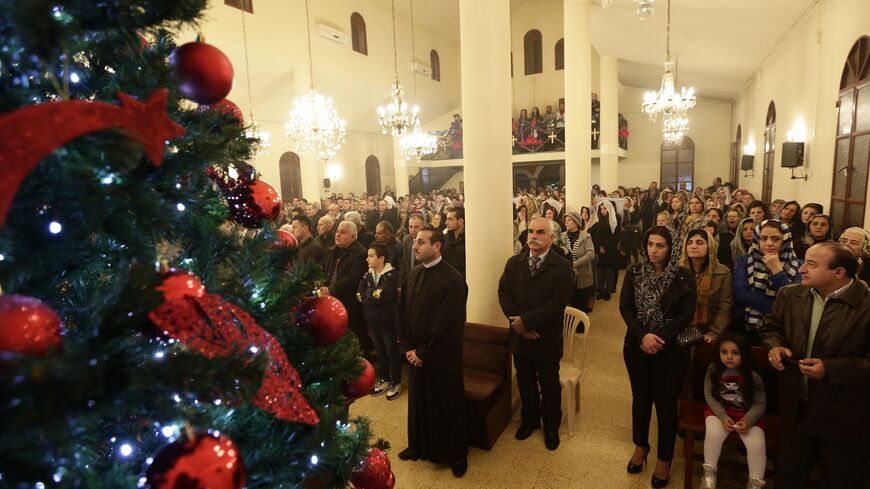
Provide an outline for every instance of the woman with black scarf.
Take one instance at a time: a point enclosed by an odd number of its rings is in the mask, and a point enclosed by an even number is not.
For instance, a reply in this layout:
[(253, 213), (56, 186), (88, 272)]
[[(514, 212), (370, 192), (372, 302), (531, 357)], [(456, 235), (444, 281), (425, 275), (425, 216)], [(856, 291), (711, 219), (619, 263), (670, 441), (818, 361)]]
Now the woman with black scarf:
[(633, 440), (636, 447), (627, 467), (629, 473), (640, 473), (650, 451), (649, 425), (654, 404), (658, 423), (657, 462), (651, 481), (652, 487), (661, 488), (667, 486), (678, 426), (677, 403), (689, 365), (688, 352), (676, 344), (676, 336), (692, 322), (695, 313), (697, 292), (694, 276), (690, 271), (679, 266), (681, 243), (674, 239), (672, 230), (662, 226), (655, 226), (646, 232), (643, 239), (644, 258), (641, 263), (630, 267), (626, 273), (620, 298), (620, 312), (627, 326), (623, 353), (630, 380), (632, 393), (632, 408)]

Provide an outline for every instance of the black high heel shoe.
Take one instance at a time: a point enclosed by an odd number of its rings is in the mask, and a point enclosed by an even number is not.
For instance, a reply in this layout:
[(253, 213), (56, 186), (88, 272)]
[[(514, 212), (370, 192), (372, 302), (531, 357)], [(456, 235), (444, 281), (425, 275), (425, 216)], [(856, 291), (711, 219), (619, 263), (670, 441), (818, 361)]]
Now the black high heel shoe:
[(669, 479), (670, 464), (669, 463), (668, 471), (668, 475), (663, 479), (657, 478), (654, 472), (651, 478), (651, 486), (656, 489), (660, 489), (664, 488), (668, 485)]
[(643, 469), (644, 464), (646, 463), (647, 459), (650, 450), (651, 449), (647, 448), (642, 461), (640, 464), (634, 464), (630, 459), (627, 466), (627, 472), (630, 474), (635, 474), (640, 473)]

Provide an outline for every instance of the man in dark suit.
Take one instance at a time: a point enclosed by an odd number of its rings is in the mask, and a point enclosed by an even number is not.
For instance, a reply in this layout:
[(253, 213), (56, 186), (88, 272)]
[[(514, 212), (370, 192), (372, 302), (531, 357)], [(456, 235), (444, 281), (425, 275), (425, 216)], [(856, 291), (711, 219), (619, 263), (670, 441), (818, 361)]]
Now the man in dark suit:
[(335, 246), (326, 250), (322, 266), (326, 279), (326, 285), (320, 288), (321, 294), (334, 296), (344, 305), (348, 314), (348, 326), (357, 335), (365, 355), (369, 356), (373, 350), (374, 346), (372, 341), (368, 334), (361, 305), (356, 298), (356, 293), (360, 280), (367, 270), (368, 266), (366, 261), (367, 251), (356, 239), (357, 233), (355, 225), (348, 221), (344, 221), (339, 224), (335, 237)]
[(303, 214), (293, 216), (292, 223), (292, 233), (297, 240), (298, 244), (298, 260), (303, 261), (312, 261), (318, 264), (322, 263), (323, 255), (323, 249), (319, 242), (312, 236), (312, 224), (309, 218)]
[(412, 250), (413, 245), (419, 232), (424, 226), (424, 220), (422, 214), (414, 213), (409, 216), (408, 221), (408, 229), (409, 233), (402, 238), (402, 262), (399, 268), (399, 287), (400, 289), (411, 269), (417, 265), (416, 257)]
[(801, 284), (780, 288), (771, 313), (767, 316), (760, 338), (769, 351), (770, 362), (779, 372), (779, 405), (782, 417), (782, 432), (777, 446), (776, 489), (796, 489), (806, 487), (814, 461), (819, 457), (822, 465), (821, 489), (864, 488), (868, 478), (867, 460), (870, 455), (870, 307), (870, 292), (862, 281), (856, 280), (857, 258), (841, 244), (828, 242), (814, 245), (807, 251), (805, 262), (800, 268)]
[(528, 230), (527, 251), (509, 258), (499, 282), (498, 292), (501, 309), (511, 323), (510, 344), (517, 373), (517, 381), (522, 404), (522, 422), (516, 434), (516, 439), (525, 440), (543, 423), (545, 444), (550, 451), (559, 447), (558, 431), (561, 421), (561, 387), (559, 379), (559, 364), (563, 347), (562, 327), (564, 312), (573, 290), (573, 264), (550, 249), (554, 238), (554, 231), (549, 219), (537, 218), (530, 222)]
[(465, 276), (466, 270), (466, 261), (464, 231), (465, 222), (464, 211), (464, 207), (456, 207), (450, 206), (446, 212), (446, 226), (447, 232), (445, 238), (445, 248), (443, 254), (448, 263)]
[(467, 288), (464, 278), (442, 258), (443, 234), (431, 227), (425, 227), (418, 234), (412, 249), (420, 263), (409, 274), (400, 294), (400, 313), (399, 336), (402, 351), (410, 364), (408, 418), (408, 448), (397, 454), (401, 460), (427, 459), (433, 462), (451, 464), (454, 475), (460, 478), (467, 470), (467, 447), (465, 425), (465, 392), (463, 382), (463, 332), (466, 315)]

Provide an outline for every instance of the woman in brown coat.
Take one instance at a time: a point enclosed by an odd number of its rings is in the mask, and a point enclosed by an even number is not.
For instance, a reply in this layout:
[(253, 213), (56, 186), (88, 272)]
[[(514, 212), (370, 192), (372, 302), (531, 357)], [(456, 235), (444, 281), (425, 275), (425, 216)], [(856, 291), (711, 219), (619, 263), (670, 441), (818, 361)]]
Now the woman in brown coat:
[(704, 228), (690, 230), (685, 237), (681, 261), (681, 266), (691, 270), (695, 276), (697, 288), (697, 299), (695, 312), (690, 326), (698, 327), (705, 335), (705, 341), (712, 344), (730, 326), (730, 315), (733, 302), (732, 293), (732, 275), (730, 270), (717, 261), (718, 244), (715, 238)]

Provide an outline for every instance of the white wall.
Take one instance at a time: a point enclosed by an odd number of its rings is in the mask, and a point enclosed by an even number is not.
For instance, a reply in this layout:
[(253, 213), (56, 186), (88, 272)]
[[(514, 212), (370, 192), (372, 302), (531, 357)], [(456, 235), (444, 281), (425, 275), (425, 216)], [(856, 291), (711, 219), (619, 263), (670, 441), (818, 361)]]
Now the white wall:
[[(554, 111), (558, 108), (558, 100), (564, 97), (564, 70), (555, 71), (555, 43), (563, 37), (564, 24), (563, 19), (563, 6), (561, 1), (533, 1), (527, 2), (512, 10), (511, 17), (513, 65), (513, 113), (516, 118), (522, 108), (527, 108), (530, 114), (533, 106), (537, 106), (543, 114), (547, 105), (553, 105)], [(524, 47), (524, 36), (531, 29), (538, 29), (542, 35), (543, 73), (525, 76)], [(599, 85), (599, 55), (592, 48), (592, 65), (591, 69), (592, 91), (597, 94)], [(565, 56), (571, 56), (570, 50), (566, 49)], [(571, 109), (566, 107), (566, 113)]]
[[(865, 20), (870, 17), (870, 3), (865, 0), (825, 0), (818, 3), (767, 59), (733, 103), (730, 137), (734, 137), (737, 125), (741, 124), (744, 142), (750, 136), (757, 146), (755, 178), (741, 179), (741, 184), (757, 192), (761, 190), (761, 157), (763, 149), (763, 128), (769, 102), (774, 100), (777, 112), (777, 133), (773, 193), (773, 198), (795, 199), (802, 203), (817, 202), (829, 208), (832, 183), (838, 95), (840, 78), (847, 55), (853, 44), (861, 35), (870, 35), (870, 25)], [(805, 130), (807, 181), (789, 179), (791, 170), (780, 168), (782, 142), (786, 141), (787, 130)], [(870, 226), (870, 216), (865, 215), (865, 227)]]
[[(348, 123), (347, 141), (333, 163), (341, 165), (344, 177), (330, 189), (336, 192), (365, 191), (364, 162), (370, 154), (377, 156), (381, 164), (381, 183), (395, 188), (391, 138), (381, 134), (377, 122), (376, 107), (388, 101), (390, 86), (394, 79), (393, 64), (393, 40), (390, 3), (379, 0), (319, 0), (310, 2), (314, 80), (317, 90), (332, 97), (339, 114)], [(261, 128), (272, 134), (272, 148), (269, 154), (258, 156), (254, 163), (264, 179), (280, 190), (278, 163), (281, 154), (292, 149), (283, 129), (294, 99), (308, 90), (308, 61), (305, 18), (305, 4), (302, 0), (256, 2), (254, 15), (245, 14), (246, 31), (252, 103), (249, 102), (247, 77), (245, 67), (245, 45), (242, 27), (242, 11), (225, 5), (219, 1), (210, 2), (200, 29), (207, 41), (220, 49), (230, 58), (235, 70), (234, 88), (227, 97), (238, 105), (247, 117), (251, 108)], [(415, 58), (428, 66), (430, 49), (438, 50), (441, 66), (441, 81), (437, 82), (417, 74), (418, 101), (421, 107), (421, 118), (425, 121), (460, 105), (459, 44), (423, 27), (418, 21), (415, 25)], [(365, 19), (367, 28), (368, 56), (354, 52), (350, 44), (340, 45), (319, 37), (315, 24), (325, 23), (350, 35), (350, 14), (358, 11)], [(410, 103), (414, 101), (413, 79), (410, 71), (411, 49), (410, 18), (405, 13), (397, 12), (399, 75)], [(195, 31), (179, 33), (179, 44), (195, 39)]]
[[(619, 94), (620, 113), (627, 119), (630, 133), (629, 140), (628, 158), (619, 161), (619, 183), (627, 187), (636, 187), (646, 188), (650, 182), (661, 180), (660, 154), (662, 141), (662, 128), (660, 120), (655, 123), (651, 123), (647, 114), (641, 112), (642, 95), (649, 89), (625, 86), (621, 86)], [(716, 176), (720, 176), (727, 181), (730, 165), (730, 142), (729, 138), (730, 106), (727, 102), (705, 99), (698, 99), (696, 107), (689, 111), (690, 127), (688, 135), (695, 143), (694, 185), (708, 186)], [(594, 174), (596, 165), (592, 165)]]

